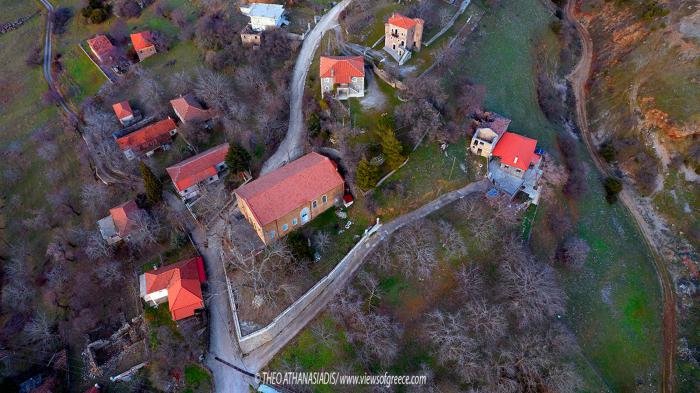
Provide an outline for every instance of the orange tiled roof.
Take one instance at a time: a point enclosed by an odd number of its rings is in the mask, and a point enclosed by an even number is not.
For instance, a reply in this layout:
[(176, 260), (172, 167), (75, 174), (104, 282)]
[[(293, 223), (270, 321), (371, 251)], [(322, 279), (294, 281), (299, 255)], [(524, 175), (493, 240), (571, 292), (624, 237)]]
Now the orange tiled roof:
[(109, 210), (118, 234), (122, 238), (127, 236), (136, 227), (138, 216), (140, 210), (134, 200), (131, 200)]
[(243, 198), (260, 225), (265, 225), (278, 219), (301, 206), (343, 184), (343, 180), (337, 170), (335, 163), (325, 156), (312, 152), (290, 163), (240, 187), (235, 192), (238, 198)]
[(180, 118), (181, 122), (198, 121), (204, 121), (211, 118), (211, 111), (203, 109), (190, 94), (176, 98), (170, 101), (173, 108)]
[(99, 57), (102, 58), (106, 57), (110, 55), (114, 49), (114, 47), (108, 38), (104, 35), (98, 35), (93, 38), (87, 40), (87, 42), (92, 51)]
[(208, 178), (217, 174), (216, 166), (224, 161), (230, 145), (226, 143), (210, 149), (183, 161), (166, 169), (178, 191), (184, 190)]
[(152, 41), (152, 36), (150, 31), (145, 31), (132, 34), (130, 36), (134, 49), (138, 51), (154, 46), (154, 44)]
[(395, 26), (405, 29), (409, 29), (413, 27), (417, 24), (422, 24), (425, 22), (419, 18), (412, 18), (406, 17), (398, 13), (393, 13), (391, 17), (388, 19), (388, 23)]
[(133, 112), (130, 106), (128, 101), (123, 101), (112, 105), (113, 109), (118, 119), (122, 119), (133, 115)]
[(361, 56), (321, 56), (320, 61), (320, 74), (321, 78), (334, 77), (334, 83), (340, 83), (344, 84), (351, 83), (352, 77), (365, 77), (364, 64), (364, 58)]
[(149, 294), (167, 288), (168, 304), (173, 320), (178, 320), (192, 316), (196, 310), (204, 307), (201, 285), (207, 279), (204, 270), (202, 257), (197, 257), (186, 260), (151, 271), (145, 273), (146, 293)]
[(539, 161), (539, 156), (535, 152), (537, 141), (533, 139), (514, 133), (506, 132), (497, 143), (491, 155), (501, 158), (501, 163), (506, 165), (518, 168), (522, 170), (528, 170), (530, 163)]
[(129, 149), (139, 150), (150, 145), (154, 142), (164, 142), (171, 138), (169, 132), (178, 128), (172, 118), (168, 117), (168, 118), (149, 125), (145, 127), (117, 139), (117, 143), (122, 151)]

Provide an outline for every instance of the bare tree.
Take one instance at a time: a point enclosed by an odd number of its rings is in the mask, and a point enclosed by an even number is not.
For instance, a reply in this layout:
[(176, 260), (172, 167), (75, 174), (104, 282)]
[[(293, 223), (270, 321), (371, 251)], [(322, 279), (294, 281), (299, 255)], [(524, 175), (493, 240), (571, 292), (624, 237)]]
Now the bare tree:
[(394, 266), (394, 259), (392, 255), (391, 256), (390, 238), (382, 241), (378, 244), (370, 255), (370, 262), (375, 265), (383, 272), (389, 272)]
[(326, 231), (319, 231), (314, 234), (313, 239), (313, 245), (316, 250), (320, 253), (324, 253), (330, 244), (330, 234)]
[(567, 266), (574, 269), (579, 269), (583, 267), (588, 257), (591, 248), (585, 240), (577, 237), (572, 237), (565, 241), (558, 253), (558, 259)]
[(30, 322), (26, 324), (23, 331), (29, 341), (35, 348), (37, 347), (44, 350), (50, 350), (53, 346), (57, 337), (53, 329), (53, 323), (44, 312), (37, 312)]
[(134, 227), (126, 241), (134, 250), (140, 252), (146, 247), (157, 243), (159, 238), (162, 234), (163, 226), (153, 217), (145, 211), (141, 211), (134, 219), (135, 222)]
[(402, 267), (402, 271), (406, 277), (414, 277), (421, 281), (429, 276), (437, 265), (437, 259), (435, 253), (435, 248), (432, 236), (425, 220), (420, 220), (406, 227), (394, 236), (394, 241), (392, 249)]
[(116, 283), (122, 282), (124, 276), (121, 270), (121, 265), (118, 261), (110, 259), (110, 260), (105, 261), (98, 264), (94, 271), (99, 283), (105, 287), (109, 287)]
[(398, 339), (402, 332), (400, 326), (391, 320), (389, 316), (372, 313), (358, 315), (352, 328), (348, 333), (349, 340), (360, 347), (360, 354), (361, 360), (367, 364), (374, 358), (378, 359), (381, 364), (386, 367), (390, 362), (394, 360), (399, 351)]
[(227, 105), (230, 100), (232, 89), (230, 81), (222, 74), (216, 72), (204, 67), (200, 67), (196, 69), (195, 86), (195, 92), (198, 97), (205, 101), (209, 107), (224, 112), (228, 109)]
[(458, 287), (458, 291), (466, 298), (464, 299), (473, 300), (484, 297), (485, 284), (484, 283), (483, 274), (478, 266), (471, 264), (468, 266), (464, 263), (456, 274), (456, 276)]
[(464, 307), (465, 319), (468, 328), (474, 337), (480, 337), (490, 344), (494, 343), (505, 335), (508, 327), (506, 317), (501, 307), (497, 305), (493, 306), (488, 304), (482, 300), (478, 300), (469, 303)]
[(30, 308), (31, 303), (35, 295), (35, 289), (25, 280), (15, 280), (6, 284), (2, 289), (2, 301), (5, 307), (7, 307), (16, 311), (25, 311)]
[(467, 255), (467, 248), (463, 238), (457, 229), (450, 223), (444, 220), (440, 220), (437, 222), (438, 234), (440, 244), (445, 253), (445, 256), (450, 259), (458, 258)]
[(466, 368), (475, 366), (474, 363), (478, 360), (476, 355), (478, 346), (478, 342), (467, 334), (467, 325), (464, 314), (460, 312), (454, 313), (447, 313), (439, 310), (435, 310), (426, 315), (425, 328), (425, 334), (435, 347), (435, 352), (440, 363), (445, 364), (449, 364), (456, 363)]
[(89, 259), (94, 260), (112, 255), (113, 250), (111, 246), (104, 240), (99, 232), (94, 232), (87, 236), (86, 242), (84, 250)]
[(370, 273), (363, 269), (358, 275), (359, 282), (361, 287), (365, 290), (367, 299), (366, 301), (370, 308), (371, 308), (375, 299), (379, 299), (381, 297), (380, 294), (379, 281), (374, 275)]
[(82, 186), (81, 191), (80, 198), (82, 206), (86, 209), (95, 212), (105, 211), (106, 209), (110, 207), (111, 195), (112, 195), (109, 191), (106, 186), (100, 183), (95, 182), (93, 183), (87, 183)]

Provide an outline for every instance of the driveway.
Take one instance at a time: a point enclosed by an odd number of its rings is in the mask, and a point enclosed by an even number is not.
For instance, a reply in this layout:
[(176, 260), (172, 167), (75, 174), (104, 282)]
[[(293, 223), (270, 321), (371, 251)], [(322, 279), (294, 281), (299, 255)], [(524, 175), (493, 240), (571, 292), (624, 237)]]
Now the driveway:
[(314, 59), (315, 53), (326, 31), (334, 27), (341, 11), (347, 7), (352, 0), (343, 0), (323, 16), (304, 40), (295, 65), (290, 86), (290, 119), (287, 133), (277, 150), (264, 164), (261, 171), (261, 175), (280, 167), (286, 163), (297, 158), (302, 155), (305, 137), (305, 129), (302, 109), (304, 92), (309, 68)]

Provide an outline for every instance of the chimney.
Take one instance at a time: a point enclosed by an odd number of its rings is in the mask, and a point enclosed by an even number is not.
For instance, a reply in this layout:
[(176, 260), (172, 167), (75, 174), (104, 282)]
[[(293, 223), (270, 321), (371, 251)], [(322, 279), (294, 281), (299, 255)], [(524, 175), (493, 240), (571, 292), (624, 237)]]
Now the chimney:
[(518, 156), (516, 156), (513, 161), (515, 165), (516, 163), (517, 165), (518, 160)]

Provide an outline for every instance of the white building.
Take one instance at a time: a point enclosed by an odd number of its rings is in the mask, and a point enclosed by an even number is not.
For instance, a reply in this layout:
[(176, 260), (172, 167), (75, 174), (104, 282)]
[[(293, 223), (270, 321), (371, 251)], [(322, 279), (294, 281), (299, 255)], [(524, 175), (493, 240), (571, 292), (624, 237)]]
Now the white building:
[(263, 31), (278, 28), (283, 24), (288, 24), (288, 21), (284, 17), (285, 10), (283, 5), (279, 4), (251, 3), (247, 5), (241, 5), (240, 9), (242, 13), (250, 18), (250, 26), (255, 31)]

